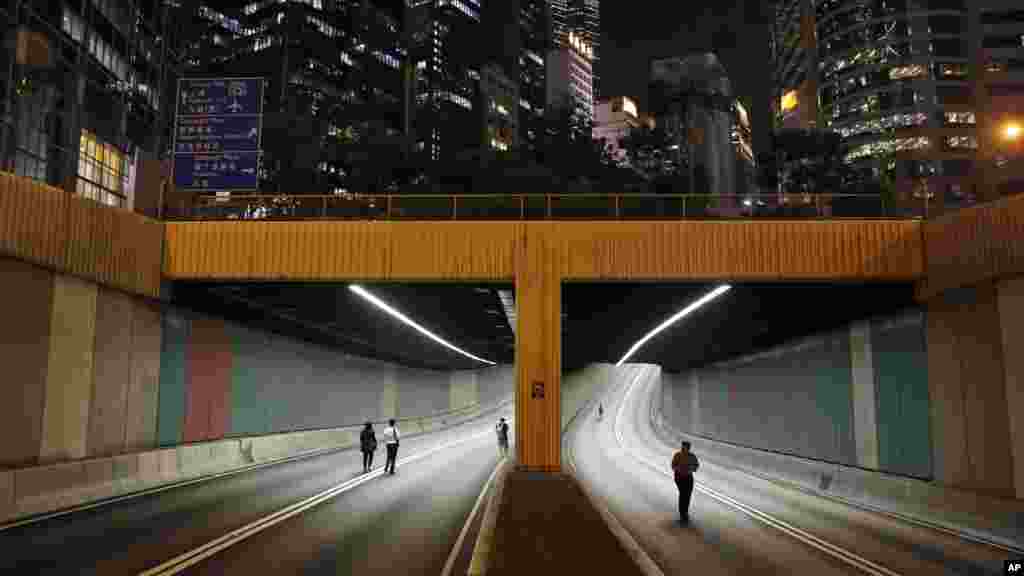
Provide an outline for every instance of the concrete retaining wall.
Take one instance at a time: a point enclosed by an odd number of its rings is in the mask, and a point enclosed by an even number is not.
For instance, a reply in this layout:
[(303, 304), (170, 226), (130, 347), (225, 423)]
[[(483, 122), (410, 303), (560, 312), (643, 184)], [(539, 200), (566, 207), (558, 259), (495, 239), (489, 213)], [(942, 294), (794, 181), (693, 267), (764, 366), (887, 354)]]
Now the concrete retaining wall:
[[(360, 426), (216, 440), (111, 457), (61, 463), (0, 472), (0, 523), (45, 513), (216, 474), (242, 470), (248, 467), (298, 456), (357, 447)], [(505, 408), (513, 401), (508, 397), (486, 405), (474, 404), (455, 410), (439, 412), (422, 417), (402, 419), (398, 425), (406, 438), (451, 427)]]
[(593, 364), (583, 369), (562, 376), (560, 392), (561, 420), (561, 431), (565, 431), (572, 420), (584, 410), (590, 400), (602, 395), (606, 392), (608, 385), (614, 381), (615, 367), (611, 364)]
[(682, 374), (662, 373), (662, 395), (660, 402), (664, 415), (675, 428), (691, 434), (740, 445), (807, 458), (925, 478), (932, 478), (927, 361), (924, 314), (916, 309), (894, 316), (877, 318), (828, 333), (815, 335), (777, 348)]
[(1007, 542), (1024, 542), (1024, 500), (995, 498), (918, 479), (812, 460), (723, 443), (679, 431), (655, 408), (652, 415), (652, 426), (668, 444), (675, 446), (681, 437), (691, 441), (695, 452), (704, 460), (773, 480), (791, 484), (808, 491), (894, 512), (929, 522)]

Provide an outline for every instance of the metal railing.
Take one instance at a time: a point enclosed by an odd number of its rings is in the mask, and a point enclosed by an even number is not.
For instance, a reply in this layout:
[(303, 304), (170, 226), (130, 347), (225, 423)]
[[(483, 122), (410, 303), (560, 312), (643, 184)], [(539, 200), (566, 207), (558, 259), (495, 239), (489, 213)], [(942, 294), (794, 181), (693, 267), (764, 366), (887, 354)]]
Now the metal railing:
[(634, 194), (558, 193), (554, 194), (453, 194), (313, 195), (238, 195), (227, 197), (198, 196), (191, 205), (168, 209), (165, 217), (170, 220), (531, 220), (605, 219), (609, 220), (758, 219), (926, 218), (929, 213), (926, 198), (894, 204), (877, 195), (832, 194), (711, 195), (707, 194)]

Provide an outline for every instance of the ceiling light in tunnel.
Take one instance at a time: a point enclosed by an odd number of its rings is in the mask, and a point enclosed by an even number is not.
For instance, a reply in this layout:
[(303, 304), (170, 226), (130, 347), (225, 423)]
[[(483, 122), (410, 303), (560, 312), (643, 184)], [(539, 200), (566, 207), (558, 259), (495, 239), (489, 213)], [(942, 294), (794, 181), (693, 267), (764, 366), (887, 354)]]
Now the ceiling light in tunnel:
[(421, 326), (390, 305), (384, 302), (377, 297), (358, 285), (350, 284), (349, 289), (360, 296), (397, 319), (438, 343), (456, 352), (474, 360), (491, 365), (496, 365), (496, 363), (476, 356), (453, 345)]
[(682, 310), (663, 322), (635, 343), (623, 357), (615, 365), (620, 366), (627, 360), (641, 347), (650, 339), (673, 324), (731, 289), (731, 285), (725, 284), (716, 288), (696, 301), (690, 304)]

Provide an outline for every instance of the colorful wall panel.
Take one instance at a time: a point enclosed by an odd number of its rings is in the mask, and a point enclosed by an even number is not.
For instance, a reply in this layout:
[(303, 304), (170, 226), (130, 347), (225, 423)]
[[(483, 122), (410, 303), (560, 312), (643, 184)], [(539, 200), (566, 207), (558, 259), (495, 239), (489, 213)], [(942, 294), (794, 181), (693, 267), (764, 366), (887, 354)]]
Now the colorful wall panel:
[(129, 452), (150, 449), (157, 445), (157, 407), (160, 367), (162, 334), (161, 311), (156, 306), (141, 302), (136, 302), (132, 316), (131, 372), (126, 399), (124, 450)]
[(185, 420), (188, 367), (187, 363), (191, 324), (190, 319), (182, 314), (168, 310), (164, 315), (162, 325), (163, 331), (160, 362), (160, 375), (158, 392), (157, 441), (160, 446), (176, 445), (183, 441), (183, 425)]
[(229, 395), (231, 390), (232, 352), (224, 321), (205, 317), (192, 318), (190, 343), (188, 347), (187, 369), (186, 408), (183, 433), (183, 442), (191, 442), (221, 438), (227, 433), (229, 420)]
[(90, 407), (87, 443), (87, 453), (89, 457), (109, 456), (122, 452), (125, 434), (126, 401), (131, 375), (133, 309), (135, 305), (132, 297), (107, 289), (99, 288), (96, 305), (95, 354), (93, 366), (93, 386)]
[(923, 314), (915, 313), (905, 316), (873, 322), (871, 329), (872, 364), (874, 368), (877, 406), (877, 429), (879, 468), (885, 471), (921, 477), (932, 477), (932, 472), (928, 380), (928, 373)]
[(0, 298), (0, 364), (3, 368), (3, 376), (0, 380), (0, 438), (0, 467), (29, 465), (37, 462), (40, 451), (49, 352), (51, 304), (53, 289), (52, 274), (48, 271), (24, 262), (0, 257), (0, 276), (3, 280), (4, 298)]
[(44, 414), (40, 458), (41, 462), (48, 462), (84, 458), (87, 454), (87, 437), (93, 381), (97, 285), (66, 276), (55, 276), (54, 282)]

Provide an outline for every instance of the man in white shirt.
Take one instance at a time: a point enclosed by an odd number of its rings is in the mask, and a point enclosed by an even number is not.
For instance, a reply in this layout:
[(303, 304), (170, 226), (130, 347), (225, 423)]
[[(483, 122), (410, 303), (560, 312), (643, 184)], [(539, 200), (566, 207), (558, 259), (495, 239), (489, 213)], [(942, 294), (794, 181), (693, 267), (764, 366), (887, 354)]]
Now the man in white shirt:
[(399, 444), (399, 433), (394, 419), (389, 419), (388, 426), (383, 431), (382, 435), (386, 445), (386, 458), (385, 473), (389, 473), (393, 475), (395, 472), (395, 465), (397, 457), (397, 452)]

